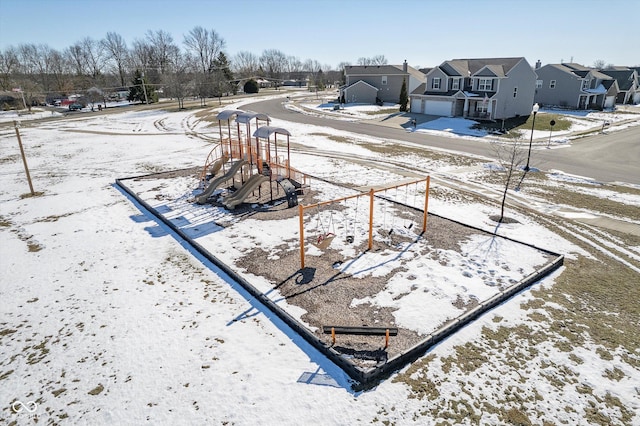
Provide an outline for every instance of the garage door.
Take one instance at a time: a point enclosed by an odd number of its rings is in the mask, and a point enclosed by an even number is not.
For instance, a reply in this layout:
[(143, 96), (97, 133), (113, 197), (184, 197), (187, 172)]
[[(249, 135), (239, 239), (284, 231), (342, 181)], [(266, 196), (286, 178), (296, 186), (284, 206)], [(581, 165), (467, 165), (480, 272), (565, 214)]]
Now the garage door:
[(607, 108), (613, 108), (615, 104), (615, 96), (607, 96), (605, 99), (604, 107)]
[(452, 116), (452, 102), (448, 101), (426, 101), (425, 106), (424, 114), (443, 116)]
[(421, 107), (422, 105), (422, 100), (420, 99), (412, 99), (410, 107), (410, 111), (413, 113), (422, 113)]

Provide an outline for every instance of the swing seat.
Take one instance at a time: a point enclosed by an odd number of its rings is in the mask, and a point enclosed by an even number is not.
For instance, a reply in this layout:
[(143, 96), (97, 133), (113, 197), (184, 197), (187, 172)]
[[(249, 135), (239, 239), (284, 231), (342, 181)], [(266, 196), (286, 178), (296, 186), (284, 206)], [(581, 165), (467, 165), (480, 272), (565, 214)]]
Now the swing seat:
[(315, 246), (322, 250), (326, 249), (331, 243), (334, 238), (335, 238), (335, 234), (331, 233), (325, 233), (327, 234), (319, 235), (317, 241), (318, 242), (313, 243)]

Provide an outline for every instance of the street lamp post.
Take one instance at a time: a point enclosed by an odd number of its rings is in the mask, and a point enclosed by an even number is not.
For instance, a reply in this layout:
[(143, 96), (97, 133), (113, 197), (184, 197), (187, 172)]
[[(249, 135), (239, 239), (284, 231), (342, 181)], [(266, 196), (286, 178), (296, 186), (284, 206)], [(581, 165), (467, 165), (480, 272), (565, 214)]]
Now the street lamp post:
[(539, 106), (536, 102), (533, 106), (532, 110), (533, 116), (531, 133), (527, 161), (525, 168), (524, 167), (525, 171), (529, 171), (530, 169), (529, 165), (532, 146), (532, 142), (535, 123), (536, 116), (538, 112), (539, 108)]

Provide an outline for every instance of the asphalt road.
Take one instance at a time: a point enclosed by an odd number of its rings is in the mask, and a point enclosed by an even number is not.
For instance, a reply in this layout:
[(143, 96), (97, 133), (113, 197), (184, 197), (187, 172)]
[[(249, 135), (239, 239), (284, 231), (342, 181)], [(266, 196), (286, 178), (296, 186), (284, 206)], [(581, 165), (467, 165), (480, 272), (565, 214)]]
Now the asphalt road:
[[(546, 149), (546, 141), (534, 142), (530, 163), (530, 167), (548, 171), (561, 171), (568, 174), (591, 178), (603, 182), (619, 182), (640, 185), (640, 126), (635, 126), (627, 129), (616, 131), (610, 128), (603, 134), (574, 139), (566, 146)], [(329, 127), (341, 130), (388, 139), (400, 140), (446, 150), (481, 156), (491, 159), (495, 158), (494, 148), (486, 142), (435, 136), (417, 132), (408, 132), (400, 126), (385, 126), (371, 121), (349, 122), (308, 115), (286, 109), (283, 105), (284, 99), (272, 99), (244, 105), (243, 109), (264, 113), (271, 117), (293, 122)]]

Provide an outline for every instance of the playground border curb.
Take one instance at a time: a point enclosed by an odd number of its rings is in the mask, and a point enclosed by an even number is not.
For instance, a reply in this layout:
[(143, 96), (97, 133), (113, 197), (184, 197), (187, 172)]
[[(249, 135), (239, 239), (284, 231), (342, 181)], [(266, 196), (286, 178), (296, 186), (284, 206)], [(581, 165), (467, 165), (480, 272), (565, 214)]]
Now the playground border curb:
[[(431, 348), (482, 315), (561, 267), (564, 261), (563, 255), (506, 237), (498, 235), (498, 237), (531, 247), (557, 257), (553, 261), (516, 283), (481, 303), (473, 309), (453, 319), (426, 337), (419, 343), (390, 359), (383, 364), (368, 369), (360, 368), (349, 361), (329, 345), (325, 343), (248, 281), (187, 235), (175, 225), (138, 196), (135, 192), (125, 185), (122, 181), (168, 173), (162, 172), (124, 178), (115, 180), (115, 185), (134, 200), (144, 209), (143, 213), (149, 213), (173, 231), (177, 236), (225, 273), (273, 313), (289, 327), (358, 383), (352, 387), (356, 390), (370, 389), (393, 373), (422, 356)], [(488, 231), (437, 215), (427, 213), (488, 234)], [(415, 207), (397, 203), (411, 208)]]

